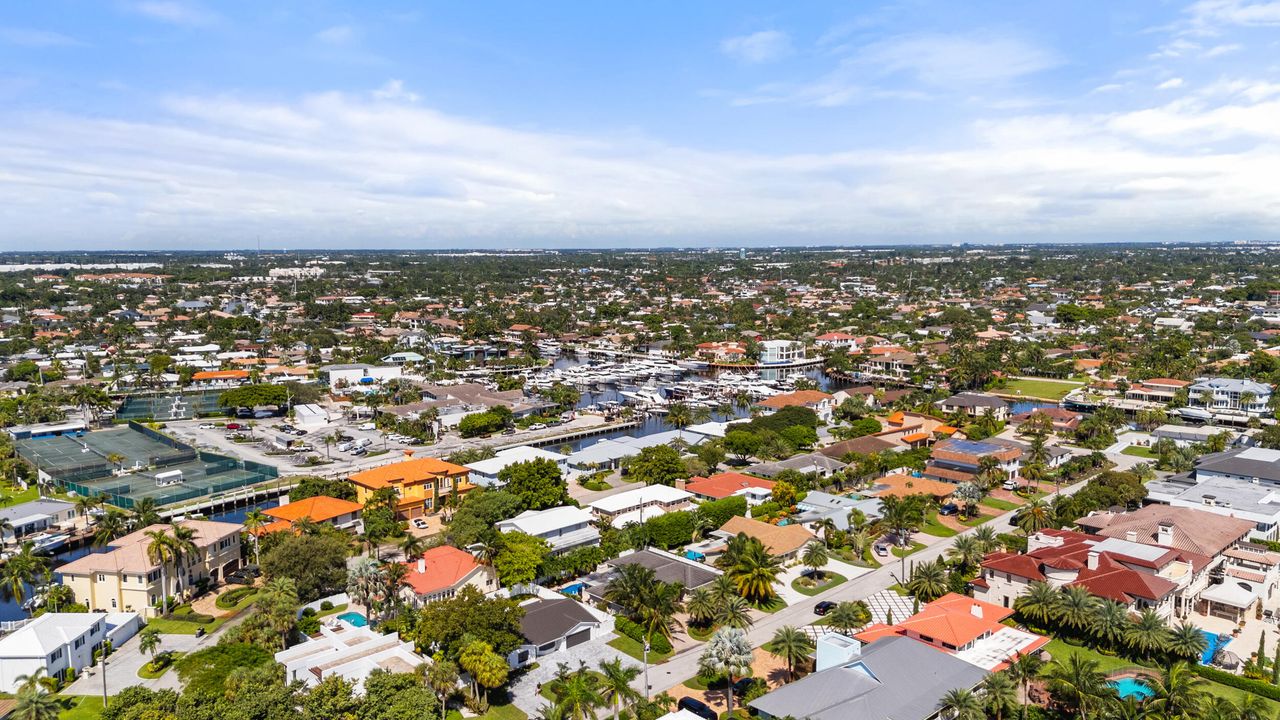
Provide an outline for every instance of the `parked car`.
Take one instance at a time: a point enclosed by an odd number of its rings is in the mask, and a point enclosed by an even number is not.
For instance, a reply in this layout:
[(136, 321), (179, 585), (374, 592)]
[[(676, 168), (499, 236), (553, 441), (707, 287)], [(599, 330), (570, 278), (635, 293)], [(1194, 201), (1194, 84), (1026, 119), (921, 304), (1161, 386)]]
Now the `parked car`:
[(535, 423), (528, 426), (527, 430), (542, 430), (547, 429), (547, 425), (543, 423)]
[(686, 710), (707, 720), (718, 720), (719, 716), (715, 711), (703, 702), (692, 697), (682, 697), (677, 704), (678, 709)]
[(515, 428), (510, 428), (510, 427), (503, 430), (501, 434), (504, 435), (513, 435), (517, 432)]
[(202, 430), (211, 430), (216, 428), (217, 426), (212, 423), (202, 423), (197, 427)]
[(356, 457), (367, 455), (368, 452), (366, 448), (362, 447), (356, 447), (351, 454)]
[(373, 444), (373, 440), (370, 438), (363, 438), (357, 441), (356, 445), (361, 448), (367, 448)]
[(232, 431), (240, 430), (243, 426), (238, 423), (230, 422), (224, 426), (225, 430)]
[(412, 525), (416, 528), (422, 530), (428, 529), (428, 524), (426, 520), (422, 518), (414, 518), (412, 521)]
[(358, 428), (363, 431), (371, 431), (376, 429), (375, 423), (371, 422), (366, 422), (359, 425)]
[(889, 556), (889, 550), (888, 546), (881, 544), (875, 544), (874, 547), (874, 552), (877, 556), (881, 557), (885, 557)]
[(299, 437), (307, 435), (307, 431), (302, 429), (295, 429), (293, 432), (294, 435)]
[(354, 445), (353, 442), (348, 441), (338, 444), (336, 448), (338, 452), (347, 452), (351, 450)]
[(815, 606), (814, 613), (819, 616), (824, 616), (836, 607), (837, 603), (833, 601), (820, 601)]
[(1010, 479), (1005, 481), (1002, 485), (1003, 490), (1012, 491), (1016, 490), (1020, 487), (1020, 483), (1015, 479)]
[(939, 508), (939, 514), (945, 516), (956, 515), (959, 511), (959, 506), (954, 503), (946, 503)]

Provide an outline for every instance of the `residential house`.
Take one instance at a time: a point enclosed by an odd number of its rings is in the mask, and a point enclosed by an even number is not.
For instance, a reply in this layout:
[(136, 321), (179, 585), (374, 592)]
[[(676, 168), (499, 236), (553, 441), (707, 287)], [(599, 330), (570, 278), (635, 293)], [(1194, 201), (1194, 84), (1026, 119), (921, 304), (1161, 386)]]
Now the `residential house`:
[(10, 528), (0, 533), (0, 538), (5, 542), (20, 540), (26, 536), (59, 527), (69, 527), (75, 524), (77, 513), (74, 503), (59, 500), (43, 498), (0, 509), (0, 521)]
[(1057, 407), (1040, 407), (1027, 412), (1012, 415), (1009, 419), (1010, 424), (1019, 425), (1034, 417), (1045, 417), (1049, 419), (1052, 431), (1063, 435), (1073, 433), (1083, 419), (1084, 414)]
[(305, 519), (313, 523), (328, 525), (337, 529), (358, 533), (364, 532), (361, 517), (363, 506), (359, 503), (322, 495), (284, 504), (278, 507), (265, 509), (263, 513), (275, 520), (253, 531), (257, 535), (293, 529), (299, 521)]
[(700, 500), (717, 500), (732, 496), (743, 496), (750, 507), (766, 501), (771, 497), (774, 481), (735, 472), (726, 472), (706, 477), (696, 476), (686, 481), (677, 481), (677, 487), (681, 487), (691, 493)]
[(616, 529), (631, 523), (642, 523), (646, 520), (671, 511), (686, 509), (692, 505), (693, 494), (685, 490), (663, 485), (652, 485), (622, 492), (592, 502), (588, 505), (597, 518), (608, 521)]
[(786, 407), (805, 407), (814, 411), (822, 422), (828, 422), (831, 418), (834, 407), (833, 395), (815, 390), (801, 390), (788, 393), (784, 393), (772, 396), (761, 401), (757, 405), (764, 413), (769, 414)]
[(1269, 385), (1246, 379), (1222, 377), (1218, 378), (1203, 378), (1187, 387), (1189, 404), (1196, 407), (1201, 407), (1211, 412), (1234, 412), (1259, 417), (1269, 413), (1268, 406), (1273, 387)]
[(989, 415), (998, 421), (1006, 421), (1009, 416), (1010, 406), (1006, 401), (994, 395), (984, 393), (968, 392), (963, 392), (935, 403), (942, 412), (948, 414), (960, 414), (974, 418)]
[(1248, 536), (1253, 540), (1271, 541), (1280, 540), (1280, 451), (1258, 447), (1247, 447), (1201, 456), (1192, 471), (1147, 483), (1148, 495), (1147, 502), (1183, 508), (1192, 508), (1252, 522), (1255, 526)]
[(995, 462), (994, 469), (1001, 478), (1016, 478), (1020, 471), (1023, 452), (1014, 442), (1006, 444), (990, 441), (979, 441), (948, 439), (933, 446), (930, 457), (923, 472), (924, 477), (958, 484), (973, 481), (982, 469), (984, 459), (990, 458)]
[(633, 551), (625, 551), (616, 558), (605, 561), (609, 569), (601, 574), (587, 577), (584, 593), (592, 602), (606, 602), (606, 592), (609, 585), (616, 576), (619, 568), (624, 565), (639, 565), (653, 570), (655, 581), (681, 584), (687, 592), (706, 586), (724, 573), (720, 569), (692, 558), (652, 548)]
[(139, 615), (134, 612), (92, 613), (44, 613), (0, 639), (0, 692), (16, 693), (24, 678), (38, 677), (41, 670), (47, 678), (69, 679), (95, 663), (94, 655), (108, 640), (118, 647), (134, 635), (140, 627)]
[(600, 635), (604, 622), (586, 606), (576, 600), (568, 598), (537, 599), (522, 604), (521, 632), (526, 642), (510, 653), (507, 659), (511, 668), (521, 668), (538, 661), (538, 659), (582, 644)]
[(829, 519), (837, 529), (846, 531), (850, 529), (849, 517), (854, 510), (861, 512), (868, 522), (874, 522), (882, 518), (881, 501), (877, 498), (855, 498), (843, 495), (835, 495), (821, 491), (810, 491), (795, 505), (798, 512), (795, 521), (816, 532), (818, 526)]
[(1187, 387), (1190, 383), (1180, 380), (1168, 378), (1152, 378), (1132, 383), (1125, 393), (1125, 399), (1139, 402), (1163, 405), (1167, 405), (1175, 401), (1180, 390)]
[(726, 541), (730, 538), (742, 534), (760, 541), (768, 553), (785, 561), (797, 559), (804, 548), (817, 539), (810, 531), (798, 524), (774, 525), (742, 516), (734, 516), (717, 530), (713, 531), (713, 535)]
[(415, 560), (403, 563), (407, 571), (403, 579), (402, 596), (408, 601), (418, 606), (439, 600), (451, 598), (464, 588), (470, 586), (487, 595), (499, 589), (496, 574), (492, 567), (481, 564), (470, 553), (448, 545), (441, 545), (429, 549)]
[(332, 390), (351, 387), (378, 385), (388, 380), (401, 378), (404, 370), (401, 365), (378, 366), (362, 363), (324, 365), (317, 370), (320, 382), (326, 385)]
[(403, 461), (358, 472), (349, 477), (357, 491), (357, 502), (364, 505), (376, 491), (389, 487), (397, 494), (396, 510), (398, 518), (409, 519), (437, 512), (448, 497), (464, 493), (473, 487), (469, 482), (469, 469), (437, 458), (411, 458)]
[(814, 339), (816, 345), (825, 349), (843, 349), (847, 351), (856, 352), (859, 350), (859, 338), (855, 336), (840, 332), (829, 332), (816, 336)]
[(770, 478), (775, 477), (785, 471), (790, 470), (807, 475), (811, 474), (821, 478), (829, 478), (846, 468), (847, 464), (821, 453), (815, 452), (796, 455), (779, 461), (755, 464), (747, 468), (748, 472)]
[(747, 703), (762, 720), (774, 720), (791, 717), (813, 720), (846, 720), (850, 718), (891, 718), (895, 720), (933, 720), (942, 716), (941, 699), (953, 689), (974, 689), (987, 674), (986, 670), (921, 642), (902, 636), (885, 637), (867, 646), (834, 632), (819, 637), (816, 650), (817, 660), (816, 671)]
[[(139, 529), (109, 543), (105, 551), (88, 554), (56, 568), (63, 584), (72, 589), (77, 601), (94, 610), (120, 610), (141, 612), (146, 618), (155, 615), (157, 602), (166, 595), (175, 595), (206, 579), (214, 583), (222, 582), (227, 573), (240, 568), (241, 557), (240, 524), (199, 520), (183, 520), (176, 524), (194, 531), (193, 541), (198, 551), (185, 559), (181, 568), (170, 566), (162, 574), (160, 565), (149, 558), (147, 548), (152, 541), (147, 532), (158, 531), (172, 534), (172, 525), (156, 524)], [(167, 580), (169, 587), (162, 587), (162, 580)]]
[(367, 626), (356, 627), (341, 621), (321, 625), (320, 634), (301, 643), (275, 653), (274, 660), (284, 666), (286, 682), (300, 682), (311, 688), (329, 677), (337, 676), (353, 684), (357, 693), (363, 693), (363, 682), (375, 669), (393, 673), (413, 673), (428, 660), (414, 652), (414, 643), (400, 640), (398, 633), (384, 634)]
[(571, 506), (561, 506), (539, 510), (527, 510), (512, 518), (498, 522), (495, 527), (501, 532), (517, 531), (546, 540), (551, 549), (552, 554), (560, 554), (581, 547), (598, 545), (600, 541), (600, 533), (593, 523), (595, 516), (587, 509)]
[(949, 593), (927, 604), (916, 613), (892, 625), (872, 624), (852, 636), (857, 640), (869, 644), (886, 637), (903, 636), (924, 643), (988, 671), (995, 672), (1007, 667), (1010, 661), (1021, 655), (1034, 653), (1049, 642), (1049, 638), (1003, 624), (1014, 610), (955, 593)]
[(521, 446), (498, 451), (493, 457), (469, 463), (465, 466), (470, 472), (470, 482), (484, 487), (501, 487), (504, 483), (499, 478), (500, 472), (511, 465), (538, 460), (550, 461), (555, 465), (563, 477), (568, 471), (568, 456), (540, 448), (528, 446)]
[(759, 364), (764, 365), (770, 365), (785, 364), (803, 361), (806, 357), (804, 344), (798, 341), (788, 340), (765, 340), (760, 343), (760, 355)]

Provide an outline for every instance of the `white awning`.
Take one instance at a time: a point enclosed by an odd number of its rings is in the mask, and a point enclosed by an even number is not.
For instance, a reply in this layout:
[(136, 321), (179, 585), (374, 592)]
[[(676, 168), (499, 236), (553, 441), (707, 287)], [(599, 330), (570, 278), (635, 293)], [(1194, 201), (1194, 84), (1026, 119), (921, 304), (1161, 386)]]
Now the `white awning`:
[(1242, 609), (1247, 609), (1258, 599), (1258, 586), (1253, 583), (1236, 580), (1229, 580), (1219, 585), (1211, 586), (1200, 595), (1202, 599)]

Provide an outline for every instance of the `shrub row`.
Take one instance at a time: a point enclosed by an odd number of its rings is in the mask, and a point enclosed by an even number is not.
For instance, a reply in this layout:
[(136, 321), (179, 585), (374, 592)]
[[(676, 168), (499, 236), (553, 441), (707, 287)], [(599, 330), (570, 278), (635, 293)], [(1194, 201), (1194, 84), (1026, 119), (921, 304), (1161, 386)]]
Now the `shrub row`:
[[(618, 632), (640, 643), (645, 643), (645, 631), (640, 625), (626, 618), (618, 617), (615, 622), (615, 627)], [(672, 652), (673, 648), (668, 639), (660, 635), (654, 635), (650, 640), (650, 646), (652, 651), (659, 654), (667, 654)]]
[(1235, 688), (1263, 696), (1272, 700), (1280, 701), (1280, 687), (1261, 681), (1247, 678), (1214, 668), (1197, 664), (1192, 666), (1197, 673), (1205, 679), (1213, 681)]
[(218, 608), (226, 610), (231, 610), (244, 599), (250, 595), (256, 592), (256, 588), (249, 586), (245, 586), (228, 591), (217, 597), (215, 604)]

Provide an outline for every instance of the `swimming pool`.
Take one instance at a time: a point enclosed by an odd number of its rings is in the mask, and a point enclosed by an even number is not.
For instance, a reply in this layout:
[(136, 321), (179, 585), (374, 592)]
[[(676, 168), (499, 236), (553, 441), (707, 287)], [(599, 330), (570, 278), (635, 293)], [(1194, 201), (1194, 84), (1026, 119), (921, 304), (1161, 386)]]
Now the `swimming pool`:
[(562, 594), (573, 596), (579, 595), (587, 586), (585, 583), (578, 582), (564, 587), (559, 590)]
[(1127, 677), (1111, 681), (1107, 683), (1116, 689), (1121, 699), (1133, 697), (1141, 701), (1152, 696), (1154, 692), (1151, 688), (1140, 680), (1134, 677)]
[(1231, 637), (1227, 635), (1220, 636), (1202, 629), (1201, 632), (1204, 636), (1206, 640), (1206, 648), (1202, 654), (1200, 663), (1206, 665), (1210, 664), (1218, 649), (1223, 648), (1231, 641)]
[(337, 619), (341, 620), (354, 627), (364, 627), (368, 625), (367, 618), (362, 614), (355, 612), (344, 612), (344, 613), (337, 615)]

